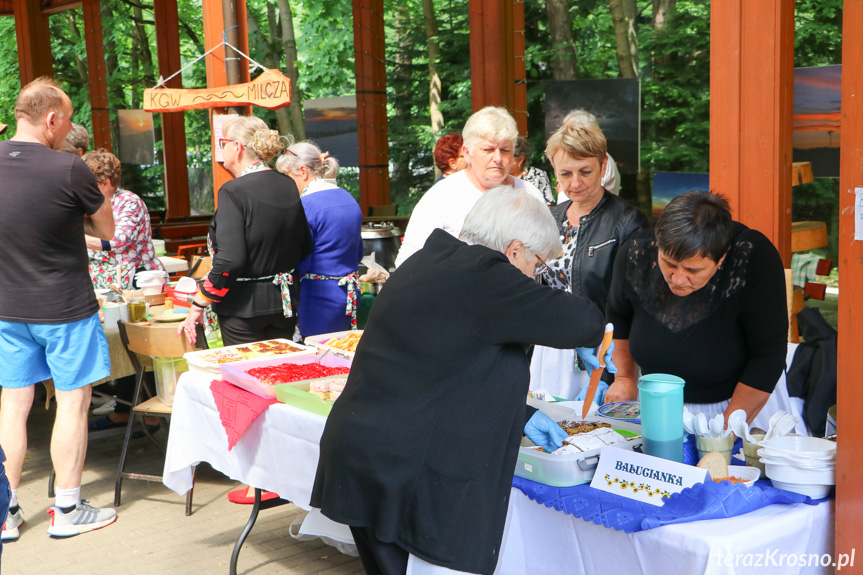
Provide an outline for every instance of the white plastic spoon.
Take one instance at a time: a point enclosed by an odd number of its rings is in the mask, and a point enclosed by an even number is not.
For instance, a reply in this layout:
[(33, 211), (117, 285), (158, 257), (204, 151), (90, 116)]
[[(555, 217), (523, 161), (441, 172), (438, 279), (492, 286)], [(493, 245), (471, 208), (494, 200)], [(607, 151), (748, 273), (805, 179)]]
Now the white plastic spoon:
[(699, 412), (696, 416), (695, 422), (695, 426), (697, 434), (702, 437), (709, 437), (709, 425), (706, 417), (703, 412)]
[(688, 409), (684, 408), (683, 415), (683, 424), (685, 431), (689, 434), (695, 434), (696, 432), (694, 425), (694, 416)]
[(723, 433), (724, 419), (722, 414), (718, 414), (709, 420), (709, 428), (710, 432), (714, 438), (720, 438)]

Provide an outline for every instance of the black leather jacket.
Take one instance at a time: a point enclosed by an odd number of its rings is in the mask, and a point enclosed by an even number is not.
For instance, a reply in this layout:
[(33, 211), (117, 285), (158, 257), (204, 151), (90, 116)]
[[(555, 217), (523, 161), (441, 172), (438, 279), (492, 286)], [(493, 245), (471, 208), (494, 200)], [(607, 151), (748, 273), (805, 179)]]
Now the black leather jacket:
[[(604, 314), (612, 277), (613, 263), (618, 249), (635, 231), (648, 227), (647, 217), (617, 196), (606, 191), (599, 204), (587, 215), (580, 218), (578, 235), (572, 265), (572, 293), (586, 298), (595, 303)], [(560, 229), (566, 218), (566, 213), (571, 204), (569, 200), (551, 208), (551, 212)]]

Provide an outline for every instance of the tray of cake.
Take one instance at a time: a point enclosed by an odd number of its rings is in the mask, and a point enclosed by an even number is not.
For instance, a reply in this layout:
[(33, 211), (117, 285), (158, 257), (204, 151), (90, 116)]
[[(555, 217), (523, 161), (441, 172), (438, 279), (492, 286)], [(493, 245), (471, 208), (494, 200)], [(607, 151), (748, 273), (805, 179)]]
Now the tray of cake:
[[(306, 355), (287, 358), (272, 358), (234, 364), (226, 364), (221, 366), (221, 378), (226, 381), (262, 397), (278, 399), (286, 404), (293, 401), (282, 401), (279, 396), (280, 389), (288, 388), (302, 393), (285, 392), (283, 395), (290, 398), (301, 397), (316, 405), (321, 401), (329, 405), (340, 395), (350, 369), (351, 360), (329, 354), (321, 355)], [(309, 398), (318, 400), (312, 402)]]
[(306, 337), (304, 341), (306, 345), (312, 346), (322, 350), (329, 350), (330, 352), (344, 357), (353, 358), (358, 344), (363, 334), (363, 330), (354, 330), (315, 335)]
[(568, 487), (591, 482), (603, 448), (609, 445), (630, 450), (641, 445), (642, 439), (638, 433), (630, 429), (613, 428), (611, 424), (596, 420), (595, 416), (591, 415), (585, 420), (564, 419), (557, 422), (567, 433), (561, 448), (549, 453), (531, 443), (527, 438), (523, 438), (516, 465), (515, 475), (554, 487)]
[(298, 343), (285, 339), (272, 339), (262, 341), (219, 348), (189, 352), (183, 355), (189, 365), (190, 371), (203, 373), (207, 375), (217, 376), (221, 375), (221, 365), (240, 364), (265, 358), (280, 359), (291, 357), (318, 354), (317, 348)]

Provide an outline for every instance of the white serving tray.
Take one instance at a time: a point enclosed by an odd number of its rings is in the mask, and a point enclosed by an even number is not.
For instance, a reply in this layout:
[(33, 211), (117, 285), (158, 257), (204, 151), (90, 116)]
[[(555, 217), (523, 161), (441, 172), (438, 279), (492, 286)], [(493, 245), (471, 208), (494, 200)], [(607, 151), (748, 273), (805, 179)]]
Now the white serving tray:
[(331, 340), (329, 339), (337, 338), (341, 339), (351, 333), (363, 334), (363, 330), (350, 330), (348, 331), (335, 332), (326, 334), (320, 334), (307, 337), (304, 340), (305, 344), (312, 346), (321, 350), (329, 350), (330, 353), (351, 359), (354, 357), (355, 353), (330, 346), (324, 344), (324, 342)]
[[(272, 339), (259, 342), (253, 342), (249, 344), (244, 344), (212, 349), (195, 351), (184, 354), (184, 358), (188, 361), (190, 371), (200, 373), (218, 378), (221, 378), (221, 366), (226, 365), (242, 365), (266, 359), (282, 359), (299, 356), (312, 355), (318, 353), (317, 348), (298, 343), (285, 339)], [(278, 355), (247, 359), (224, 363), (216, 363), (203, 359), (209, 354), (222, 350), (229, 350), (244, 347), (248, 347), (256, 343), (262, 343), (265, 342), (276, 342), (289, 344), (299, 349), (299, 351)]]

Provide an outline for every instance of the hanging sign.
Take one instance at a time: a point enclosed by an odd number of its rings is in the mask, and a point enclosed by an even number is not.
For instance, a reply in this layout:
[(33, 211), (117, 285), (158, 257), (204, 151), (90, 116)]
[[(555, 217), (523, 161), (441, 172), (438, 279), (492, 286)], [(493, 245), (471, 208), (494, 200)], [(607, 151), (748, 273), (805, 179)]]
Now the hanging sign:
[(256, 106), (272, 110), (289, 105), (291, 100), (290, 79), (277, 70), (269, 69), (252, 81), (247, 83), (213, 88), (195, 89), (178, 89), (159, 87), (144, 90), (144, 111), (159, 113), (209, 108), (217, 108), (250, 104)]

